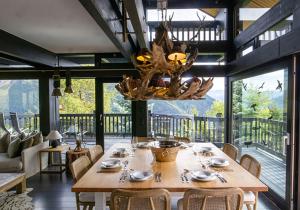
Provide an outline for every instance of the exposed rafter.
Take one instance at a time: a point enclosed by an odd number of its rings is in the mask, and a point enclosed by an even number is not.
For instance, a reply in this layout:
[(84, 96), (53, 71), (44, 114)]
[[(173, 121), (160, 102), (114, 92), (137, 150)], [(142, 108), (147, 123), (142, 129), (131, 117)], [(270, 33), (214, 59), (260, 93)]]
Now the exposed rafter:
[[(178, 1), (168, 1), (168, 9), (181, 9), (200, 8), (226, 8), (230, 0), (194, 0), (188, 1), (180, 0)], [(149, 9), (152, 8), (152, 9), (157, 8), (157, 0), (143, 0), (145, 7)]]
[[(124, 57), (129, 58), (134, 47), (134, 46), (131, 45), (129, 41), (123, 42), (122, 35), (119, 35), (118, 32), (122, 32), (123, 30), (121, 21), (119, 16), (114, 9), (110, 1), (111, 0), (79, 0), (80, 2), (94, 19), (96, 22), (102, 29), (107, 36), (115, 45), (120, 51), (123, 55)], [(128, 36), (130, 36), (129, 33)]]
[(141, 0), (123, 0), (124, 3), (128, 14), (135, 32), (138, 43), (141, 48), (148, 48), (150, 47), (147, 34), (147, 26), (145, 17), (143, 4)]
[(57, 62), (57, 59), (55, 54), (44, 49), (27, 41), (17, 37), (2, 30), (0, 30), (0, 53), (1, 53), (10, 57), (11, 58), (16, 58), (16, 60), (23, 62), (30, 65), (39, 65), (52, 67), (56, 66)]

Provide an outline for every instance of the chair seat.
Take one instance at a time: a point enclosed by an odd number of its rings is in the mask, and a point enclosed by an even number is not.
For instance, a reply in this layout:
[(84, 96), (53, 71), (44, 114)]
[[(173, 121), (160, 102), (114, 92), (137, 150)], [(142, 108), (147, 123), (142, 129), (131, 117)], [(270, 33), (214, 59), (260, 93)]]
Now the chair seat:
[[(83, 192), (79, 193), (79, 202), (95, 202), (95, 197), (93, 192)], [(109, 207), (110, 203), (110, 196), (109, 196), (107, 197), (106, 198), (106, 205), (108, 205)]]
[(79, 193), (79, 201), (82, 202), (95, 202), (95, 198), (94, 193), (90, 192), (83, 192)]
[(255, 199), (255, 194), (253, 192), (249, 191), (248, 192), (244, 192), (244, 203), (255, 203), (256, 202)]

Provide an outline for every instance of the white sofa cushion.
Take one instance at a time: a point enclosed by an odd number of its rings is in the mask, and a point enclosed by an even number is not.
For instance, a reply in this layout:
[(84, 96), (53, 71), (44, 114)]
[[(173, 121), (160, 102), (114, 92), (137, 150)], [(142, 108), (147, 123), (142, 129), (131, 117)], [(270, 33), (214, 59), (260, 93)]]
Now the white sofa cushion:
[(23, 164), (22, 163), (21, 156), (20, 156), (13, 158), (9, 158), (7, 154), (8, 153), (0, 153), (0, 172), (18, 172), (22, 171)]

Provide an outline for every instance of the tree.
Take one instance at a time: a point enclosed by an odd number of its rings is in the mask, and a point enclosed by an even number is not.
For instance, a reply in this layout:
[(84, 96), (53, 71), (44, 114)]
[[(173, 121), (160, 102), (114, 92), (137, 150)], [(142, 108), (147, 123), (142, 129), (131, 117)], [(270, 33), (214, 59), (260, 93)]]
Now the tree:
[[(93, 113), (95, 109), (95, 80), (91, 79), (73, 79), (72, 82), (72, 86), (74, 93), (70, 94), (65, 94), (61, 97), (59, 97), (60, 111), (60, 113), (79, 114), (84, 114)], [(65, 88), (65, 80), (61, 80), (61, 87), (62, 93)]]
[(224, 101), (223, 101), (218, 100), (214, 101), (212, 105), (208, 111), (206, 112), (206, 116), (213, 117), (217, 117), (215, 116), (219, 113), (223, 114), (221, 115), (224, 116)]

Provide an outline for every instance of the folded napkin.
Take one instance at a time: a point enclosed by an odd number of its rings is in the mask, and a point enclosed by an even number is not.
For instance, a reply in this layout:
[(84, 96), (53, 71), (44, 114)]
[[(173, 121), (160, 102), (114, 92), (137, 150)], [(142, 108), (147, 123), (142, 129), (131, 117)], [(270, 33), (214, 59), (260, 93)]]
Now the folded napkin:
[(113, 153), (111, 157), (114, 158), (123, 158), (128, 156), (129, 155), (126, 151), (126, 153), (114, 152), (116, 153)]
[(112, 173), (119, 172), (122, 168), (121, 164), (120, 166), (119, 166), (115, 168), (103, 168), (100, 166), (97, 171), (97, 173)]

